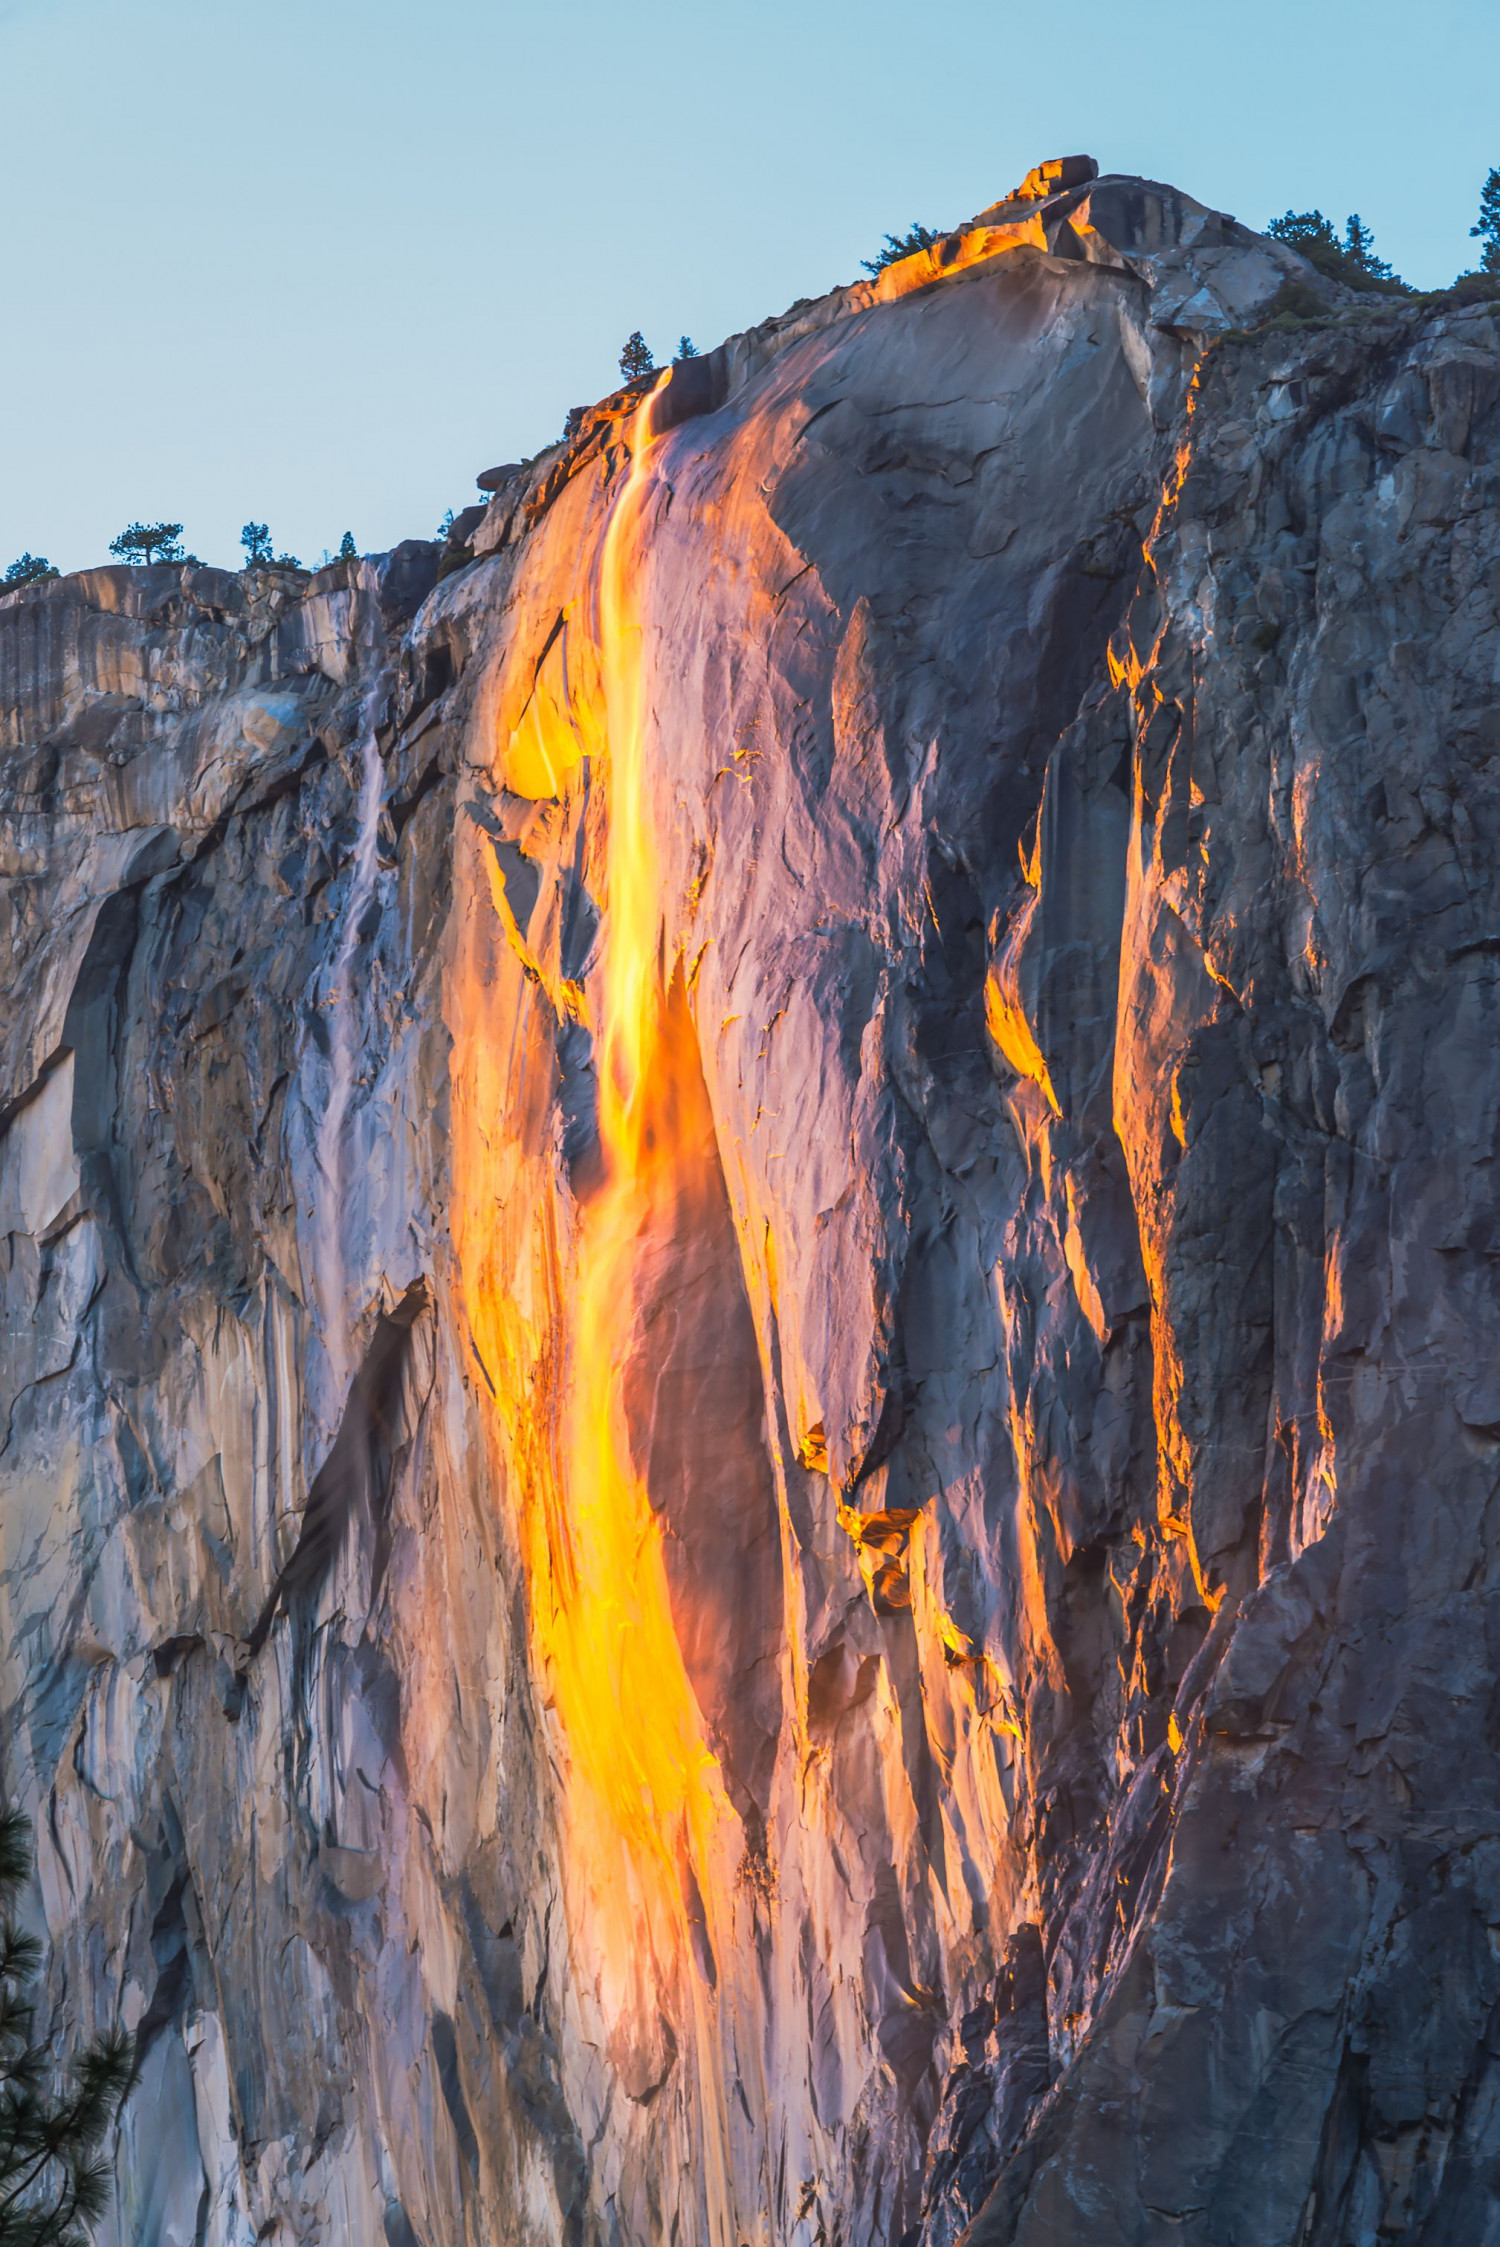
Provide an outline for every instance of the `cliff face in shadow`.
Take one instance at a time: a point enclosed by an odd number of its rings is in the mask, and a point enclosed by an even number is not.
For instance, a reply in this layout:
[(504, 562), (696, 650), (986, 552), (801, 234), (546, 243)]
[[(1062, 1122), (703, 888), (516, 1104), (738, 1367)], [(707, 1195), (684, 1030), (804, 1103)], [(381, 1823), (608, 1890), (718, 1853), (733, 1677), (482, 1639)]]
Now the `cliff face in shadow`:
[[(1500, 309), (1352, 303), (1273, 245), (1162, 186), (1045, 177), (920, 255), (613, 398), (499, 487), (456, 572), (421, 544), (319, 573), (104, 569), (0, 599), (1, 1051), (0, 1743), (5, 1783), (33, 1814), (57, 2023), (136, 2034), (112, 2240), (577, 2243), (1295, 2247), (1500, 2240), (1500, 1796), (1489, 1534), (1500, 1463), (1492, 1229), (1500, 703)], [(1288, 277), (1324, 293), (1323, 317), (1258, 327)]]

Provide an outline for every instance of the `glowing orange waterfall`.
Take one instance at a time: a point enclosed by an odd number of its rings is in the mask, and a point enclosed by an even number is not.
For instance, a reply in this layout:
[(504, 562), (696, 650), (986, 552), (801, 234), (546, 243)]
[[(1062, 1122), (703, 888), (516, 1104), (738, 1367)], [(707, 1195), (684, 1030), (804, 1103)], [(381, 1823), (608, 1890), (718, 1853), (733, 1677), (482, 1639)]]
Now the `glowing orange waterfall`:
[[(625, 1408), (631, 1366), (650, 1366), (649, 1305), (719, 1177), (696, 1040), (679, 967), (663, 956), (663, 890), (646, 740), (646, 667), (636, 591), (652, 477), (649, 397), (625, 431), (630, 464), (610, 507), (599, 551), (592, 627), (556, 705), (527, 719), (536, 797), (602, 777), (608, 815), (597, 886), (603, 936), (586, 995), (569, 990), (567, 1006), (595, 1022), (600, 1172), (571, 1229), (549, 1165), (531, 1169), (500, 1122), (525, 1070), (552, 1067), (523, 998), (519, 1030), (486, 980), (482, 934), (461, 989), (454, 1226), (471, 1334), (490, 1386), (505, 1485), (511, 1491), (527, 1579), (535, 1674), (560, 1728), (566, 1886), (575, 1965), (598, 2006), (615, 2061), (652, 2085), (674, 2071), (675, 2095), (696, 2099), (704, 2247), (735, 2238), (729, 2224), (716, 2012), (744, 1838), (705, 1731), (675, 1624), (663, 1540)], [(517, 932), (492, 865), (488, 882), (512, 947)]]
[(648, 493), (649, 397), (632, 417), (630, 471), (607, 524), (599, 588), (599, 633), (609, 809), (598, 1070), (603, 1183), (582, 1214), (570, 1331), (563, 1471), (567, 1507), (547, 1522), (546, 1550), (532, 1556), (538, 1633), (575, 1764), (571, 1811), (598, 1872), (607, 1951), (618, 1967), (638, 1959), (643, 1938), (661, 1969), (681, 1950), (685, 1867), (705, 1892), (727, 1806), (674, 1631), (658, 1523), (631, 1449), (622, 1400), (623, 1373), (634, 1349), (639, 1255), (693, 1185), (697, 1058), (686, 1008), (669, 1006), (663, 971), (660, 881), (644, 751), (642, 645), (631, 585), (637, 533)]

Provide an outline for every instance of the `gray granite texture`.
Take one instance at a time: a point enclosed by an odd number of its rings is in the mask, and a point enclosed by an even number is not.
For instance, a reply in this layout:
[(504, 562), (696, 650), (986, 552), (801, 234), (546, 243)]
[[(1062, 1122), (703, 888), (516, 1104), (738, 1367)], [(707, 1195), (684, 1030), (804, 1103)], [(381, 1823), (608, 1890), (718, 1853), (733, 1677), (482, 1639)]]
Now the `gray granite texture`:
[(565, 446), (497, 472), (454, 540), (306, 572), (107, 568), (0, 597), (0, 1778), (34, 1817), (49, 2016), (60, 2039), (119, 2021), (138, 2041), (108, 2247), (1000, 2247), (1468, 2247), (1500, 2241), (1500, 1611), (1488, 1577), (1499, 1466), (1500, 304), (1359, 302), (1176, 190), (1071, 163), (913, 257), (581, 413)]

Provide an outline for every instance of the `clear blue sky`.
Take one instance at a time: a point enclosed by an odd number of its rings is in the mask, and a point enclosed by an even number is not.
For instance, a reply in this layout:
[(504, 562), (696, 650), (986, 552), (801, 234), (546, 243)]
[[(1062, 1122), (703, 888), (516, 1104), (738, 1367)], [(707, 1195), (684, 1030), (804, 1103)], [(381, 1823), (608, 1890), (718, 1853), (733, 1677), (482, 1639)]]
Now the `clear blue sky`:
[(912, 0), (720, 0), (74, 0), (0, 0), (0, 293), (8, 334), (0, 362), (0, 566), (25, 547), (72, 569), (98, 560), (129, 517), (176, 517), (203, 558), (238, 563), (238, 528), (252, 515), (307, 561), (350, 529), (364, 551), (432, 532), (445, 507), (469, 503), (475, 472), (550, 442), (568, 408), (609, 388), (623, 337), (638, 325), (661, 358), (685, 330), (702, 346), (852, 276), (889, 228), (955, 222), (997, 197), (1043, 156), (1087, 150), (1109, 168), (1163, 177), (1257, 225), (1291, 205), (1363, 214), (1381, 251), (1413, 282), (1435, 286), (1475, 260), (1468, 236), (1485, 171), (1500, 158), (1500, 0), (1133, 0)]

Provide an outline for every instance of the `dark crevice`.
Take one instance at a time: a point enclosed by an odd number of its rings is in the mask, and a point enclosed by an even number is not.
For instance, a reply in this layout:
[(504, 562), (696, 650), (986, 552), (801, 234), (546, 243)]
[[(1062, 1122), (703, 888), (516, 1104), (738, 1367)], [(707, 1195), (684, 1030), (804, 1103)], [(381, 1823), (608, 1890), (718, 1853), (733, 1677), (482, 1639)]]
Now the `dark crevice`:
[(476, 2184), (479, 2177), (479, 2149), (477, 2137), (464, 2095), (461, 2079), (454, 2022), (447, 2013), (439, 2011), (434, 2014), (432, 2037), (440, 2084), (462, 2159)]
[(402, 1376), (414, 1323), (431, 1302), (427, 1282), (419, 1277), (391, 1311), (380, 1315), (365, 1358), (354, 1379), (339, 1431), (309, 1493), (297, 1546), (281, 1571), (248, 1639), (247, 1654), (252, 1661), (264, 1645), (279, 1611), (309, 1608), (314, 1602), (356, 1510), (367, 1509), (380, 1533), (398, 1439), (397, 1426)]

